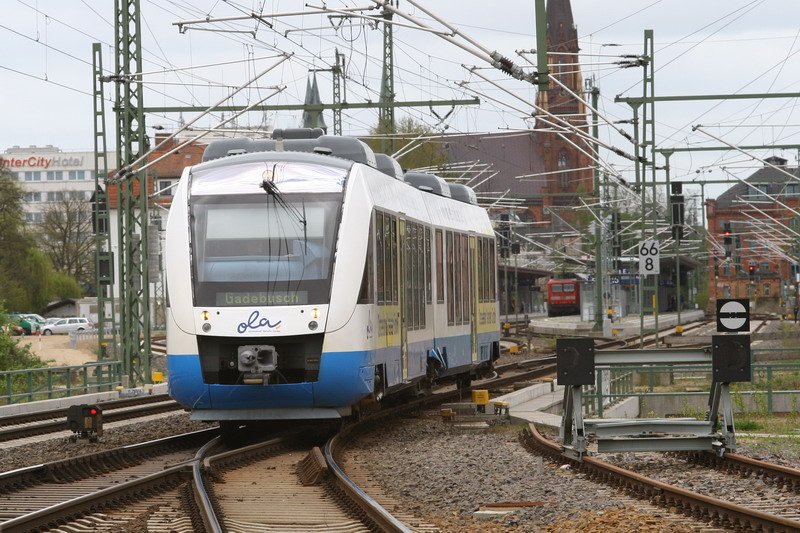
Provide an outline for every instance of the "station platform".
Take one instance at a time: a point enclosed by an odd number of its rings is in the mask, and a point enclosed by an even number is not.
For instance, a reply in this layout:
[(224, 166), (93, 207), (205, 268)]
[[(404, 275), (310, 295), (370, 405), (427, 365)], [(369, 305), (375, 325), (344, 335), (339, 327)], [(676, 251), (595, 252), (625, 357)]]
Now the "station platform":
[[(529, 321), (530, 330), (538, 334), (563, 335), (593, 336), (604, 337), (603, 332), (593, 330), (595, 323), (588, 321), (582, 321), (579, 315), (551, 317), (532, 317)], [(634, 336), (640, 334), (640, 316), (636, 314), (613, 320), (610, 325), (612, 337)], [(677, 312), (667, 312), (658, 314), (658, 323), (659, 329), (670, 328), (678, 324)], [(687, 310), (681, 312), (681, 325), (701, 320), (706, 316), (703, 310)], [(646, 315), (644, 319), (644, 328), (645, 332), (653, 331), (655, 326), (655, 318), (651, 315)]]
[(543, 382), (491, 399), (490, 402), (503, 401), (508, 403), (511, 416), (535, 423), (557, 428), (561, 425), (561, 416), (550, 411), (559, 411), (563, 398), (563, 386), (559, 386), (554, 382)]

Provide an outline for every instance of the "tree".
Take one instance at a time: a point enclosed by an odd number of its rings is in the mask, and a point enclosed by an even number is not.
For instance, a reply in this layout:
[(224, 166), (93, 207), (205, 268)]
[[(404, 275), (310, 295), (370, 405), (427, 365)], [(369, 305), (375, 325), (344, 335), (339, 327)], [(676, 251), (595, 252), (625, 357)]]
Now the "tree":
[(37, 311), (43, 309), (52, 299), (81, 296), (80, 288), (72, 278), (62, 278), (56, 274), (49, 258), (37, 248), (33, 237), (24, 222), (22, 203), (23, 191), (15, 177), (6, 171), (0, 171), (0, 251), (0, 304), (13, 311)]
[(92, 213), (91, 206), (80, 191), (77, 195), (65, 190), (57, 200), (48, 204), (44, 211), (42, 230), (42, 238), (39, 245), (49, 258), (57, 272), (73, 277), (82, 286), (91, 288), (94, 284), (94, 238), (91, 221)]
[[(0, 331), (0, 371), (16, 370), (38, 368), (46, 366), (44, 362), (30, 351), (30, 344), (24, 344), (12, 338), (4, 327)], [(0, 321), (4, 326), (10, 322), (4, 310), (0, 306)], [(19, 383), (12, 383), (12, 390), (16, 384)]]
[[(400, 150), (411, 142), (415, 144), (419, 142), (422, 145), (397, 159), (403, 169), (411, 169), (425, 167), (443, 166), (448, 160), (447, 154), (440, 142), (433, 142), (429, 140), (415, 141), (418, 137), (429, 137), (434, 134), (430, 127), (415, 120), (409, 116), (404, 116), (398, 122), (395, 129), (394, 142), (395, 150)], [(381, 152), (381, 138), (372, 138), (364, 141), (376, 152)], [(390, 132), (385, 125), (379, 124), (370, 130), (372, 135), (386, 135)]]

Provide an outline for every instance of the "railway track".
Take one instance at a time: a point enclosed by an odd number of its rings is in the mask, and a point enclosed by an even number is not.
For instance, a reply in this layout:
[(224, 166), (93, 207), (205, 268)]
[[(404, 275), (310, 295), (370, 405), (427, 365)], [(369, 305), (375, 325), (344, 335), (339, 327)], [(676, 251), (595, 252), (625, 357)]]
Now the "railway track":
[[(0, 517), (2, 532), (18, 532), (49, 528), (59, 531), (119, 531), (138, 521), (148, 531), (266, 531), (270, 530), (323, 531), (436, 531), (435, 527), (420, 521), (390, 501), (381, 500), (393, 509), (388, 511), (349, 479), (337, 462), (352, 435), (365, 430), (377, 420), (460, 398), (464, 391), (449, 386), (433, 395), (396, 408), (388, 409), (344, 429), (320, 450), (306, 439), (295, 438), (273, 439), (240, 448), (217, 451), (221, 445), (217, 439), (210, 440), (215, 430), (194, 433), (193, 446), (172, 445), (177, 437), (10, 472), (0, 476), (0, 502), (8, 512)], [(509, 376), (500, 376), (481, 382), (477, 386), (505, 387), (522, 379), (531, 379), (550, 373), (554, 362), (540, 361)], [(167, 450), (163, 455), (154, 454), (156, 449)], [(53, 494), (64, 495), (55, 500)]]
[[(187, 479), (184, 465), (193, 459), (198, 449), (218, 434), (215, 428), (100, 452), (41, 465), (32, 466), (0, 474), (0, 531), (29, 531), (45, 527), (53, 527), (71, 517), (79, 517), (92, 510), (123, 501), (138, 500), (138, 496), (150, 494), (153, 490), (166, 494)], [(114, 530), (121, 522), (100, 517), (95, 520), (83, 520), (78, 530), (90, 531), (101, 530)], [(134, 504), (127, 512), (139, 515), (142, 510)], [(168, 502), (172, 496), (163, 496)]]
[[(784, 532), (800, 532), (800, 517), (796, 506), (787, 513), (777, 513), (773, 502), (763, 498), (754, 498), (752, 493), (746, 494), (748, 482), (745, 478), (737, 480), (738, 497), (725, 499), (717, 498), (640, 474), (591, 456), (585, 457), (580, 461), (565, 458), (561, 453), (560, 445), (542, 436), (533, 424), (529, 425), (522, 439), (525, 447), (534, 452), (555, 458), (559, 461), (569, 461), (572, 466), (595, 480), (622, 488), (633, 496), (701, 520), (711, 522), (718, 527), (759, 531)], [(721, 461), (733, 471), (744, 469), (751, 473), (758, 472), (760, 476), (783, 480), (795, 487), (800, 473), (775, 465), (728, 454)]]
[[(67, 409), (57, 409), (25, 414), (9, 416), (0, 418), (0, 442), (12, 441), (40, 435), (65, 431)], [(144, 417), (169, 412), (181, 410), (183, 408), (164, 394), (158, 395), (108, 401), (96, 404), (103, 409), (103, 423), (108, 423)]]

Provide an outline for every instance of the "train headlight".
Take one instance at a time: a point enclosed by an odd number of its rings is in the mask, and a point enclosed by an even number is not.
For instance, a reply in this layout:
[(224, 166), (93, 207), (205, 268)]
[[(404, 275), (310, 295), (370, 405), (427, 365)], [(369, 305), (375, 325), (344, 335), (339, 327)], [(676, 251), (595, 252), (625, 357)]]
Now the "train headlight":
[(208, 332), (211, 330), (211, 324), (207, 322), (204, 322), (202, 326), (202, 330), (207, 333)]
[(319, 318), (320, 317), (320, 313), (318, 308), (313, 308), (311, 311), (311, 318), (315, 319), (315, 320)]
[(201, 318), (202, 320), (207, 321), (210, 319), (210, 312), (206, 310), (205, 310), (201, 312)]
[(318, 328), (318, 324), (317, 322), (312, 320), (313, 321), (310, 321), (308, 325), (309, 329), (313, 331), (317, 329)]

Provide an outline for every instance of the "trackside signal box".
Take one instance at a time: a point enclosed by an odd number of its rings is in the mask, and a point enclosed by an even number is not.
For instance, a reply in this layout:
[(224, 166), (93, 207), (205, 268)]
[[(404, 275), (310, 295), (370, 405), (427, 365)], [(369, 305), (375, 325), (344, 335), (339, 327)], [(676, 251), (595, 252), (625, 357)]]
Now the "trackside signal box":
[(88, 438), (90, 442), (96, 442), (103, 432), (102, 419), (102, 410), (96, 405), (81, 404), (79, 405), (72, 405), (68, 408), (67, 417), (67, 422), (69, 430), (73, 432), (69, 439), (73, 443), (79, 438)]

